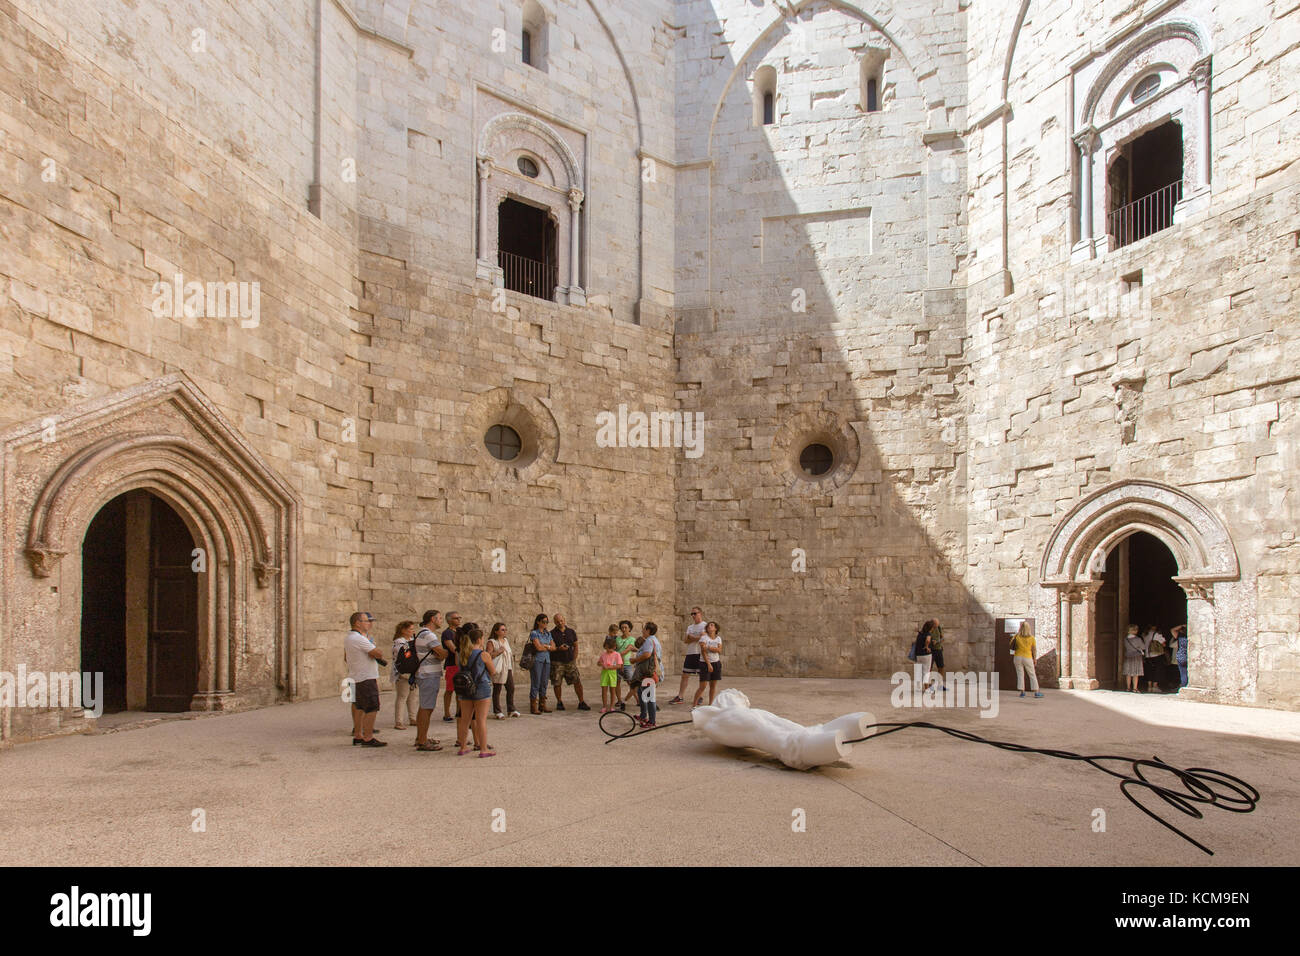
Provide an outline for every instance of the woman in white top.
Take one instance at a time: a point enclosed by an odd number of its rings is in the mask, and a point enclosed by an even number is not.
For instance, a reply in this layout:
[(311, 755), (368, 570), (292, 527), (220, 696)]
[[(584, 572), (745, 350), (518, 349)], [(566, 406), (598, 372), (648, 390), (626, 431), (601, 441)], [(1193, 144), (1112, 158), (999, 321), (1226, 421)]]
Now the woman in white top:
[(500, 707), (500, 693), (503, 686), (506, 690), (507, 708), (510, 717), (522, 716), (514, 707), (513, 653), (506, 636), (507, 627), (504, 623), (498, 622), (493, 625), (485, 650), (492, 656), (494, 668), (492, 694), (493, 710), (497, 719), (505, 719), (507, 715)]
[(720, 656), (722, 641), (717, 623), (711, 620), (706, 626), (705, 634), (700, 638), (700, 684), (692, 706), (698, 706), (702, 704), (704, 687), (708, 684), (709, 706), (713, 705), (717, 692), (718, 683), (722, 675)]
[(413, 641), (417, 625), (415, 621), (407, 620), (398, 624), (395, 631), (393, 642), (391, 677), (395, 691), (395, 729), (407, 729), (408, 723), (403, 721), (404, 712), (412, 725), (416, 722), (419, 702), (418, 692), (411, 686), (408, 675), (398, 673), (396, 663), (400, 651)]

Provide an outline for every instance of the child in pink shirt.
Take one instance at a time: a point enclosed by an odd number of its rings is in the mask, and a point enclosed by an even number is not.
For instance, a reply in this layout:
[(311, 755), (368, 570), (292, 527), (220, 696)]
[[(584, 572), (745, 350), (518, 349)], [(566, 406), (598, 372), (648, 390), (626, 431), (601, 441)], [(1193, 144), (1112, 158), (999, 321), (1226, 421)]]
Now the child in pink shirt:
[(623, 657), (617, 652), (616, 639), (612, 636), (608, 636), (604, 641), (603, 652), (598, 659), (598, 663), (601, 669), (602, 714), (613, 711), (617, 702), (617, 691), (619, 670), (623, 664)]

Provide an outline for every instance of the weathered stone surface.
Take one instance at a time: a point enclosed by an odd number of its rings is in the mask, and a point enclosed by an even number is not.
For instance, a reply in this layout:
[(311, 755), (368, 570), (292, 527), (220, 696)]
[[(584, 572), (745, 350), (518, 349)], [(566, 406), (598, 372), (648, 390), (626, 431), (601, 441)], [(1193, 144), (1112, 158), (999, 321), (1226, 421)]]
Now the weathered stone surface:
[[(1239, 562), (1230, 579), (1179, 566), (1197, 639), (1191, 692), (1212, 700), (1300, 708), (1300, 555), (1295, 501), (1300, 180), (1296, 160), (1300, 10), (1275, 3), (1026, 0), (1010, 4), (553, 0), (536, 69), (520, 62), (518, 3), (400, 4), (347, 0), (286, 10), (269, 3), (90, 4), (51, 0), (0, 6), (0, 377), (0, 427), (12, 438), (181, 374), (295, 502), (292, 576), (235, 553), (250, 577), (279, 581), (290, 627), (232, 673), (233, 692), (250, 702), (338, 692), (342, 621), (365, 606), (387, 627), (430, 606), (509, 624), (517, 640), (537, 611), (563, 611), (591, 644), (612, 620), (658, 620), (674, 663), (685, 612), (696, 603), (721, 622), (732, 673), (877, 677), (895, 670), (920, 619), (941, 618), (950, 669), (994, 665), (993, 618), (1035, 616), (1044, 678), (1087, 679), (1091, 551), (1064, 578), (1044, 580), (1044, 553), (1070, 511), (1104, 488), (1151, 481), (1214, 517)], [(31, 601), (59, 560), (27, 541), (42, 489), (73, 444), (5, 460), (0, 666), (77, 667), (75, 581)], [(1185, 190), (1172, 227), (1120, 249), (1107, 235), (1108, 169), (1128, 137), (1169, 116), (1183, 128)], [(509, 195), (546, 208), (557, 226), (557, 301), (496, 292), (495, 203)], [(619, 409), (700, 414), (703, 449), (602, 447), (597, 415)], [(1101, 512), (1079, 533), (1100, 547), (1157, 519), (1137, 506)], [(480, 432), (498, 421), (517, 424), (527, 452), (515, 468), (489, 456)], [(798, 456), (813, 441), (832, 449), (832, 472), (809, 481)], [(4, 738), (58, 729), (58, 714), (4, 719)], [(1164, 71), (1150, 107), (1124, 99), (1151, 69)], [(1190, 557), (1207, 523), (1172, 515)], [(184, 308), (186, 282), (202, 283), (200, 315)], [(210, 313), (230, 282), (235, 313)], [(517, 157), (539, 160), (541, 175), (525, 181)], [(866, 78), (876, 81), (881, 110), (866, 110)], [(775, 123), (760, 122), (770, 82)]]

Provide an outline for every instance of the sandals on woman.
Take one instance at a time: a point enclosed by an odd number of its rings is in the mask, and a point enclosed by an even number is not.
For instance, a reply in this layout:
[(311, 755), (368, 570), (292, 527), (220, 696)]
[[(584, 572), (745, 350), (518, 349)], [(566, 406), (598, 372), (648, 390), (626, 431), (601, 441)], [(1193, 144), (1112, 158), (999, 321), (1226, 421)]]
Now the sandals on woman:
[(495, 751), (487, 750), (488, 751), (483, 751), (478, 754), (479, 758), (488, 757), (492, 757), (496, 755)]
[(416, 749), (420, 751), (430, 752), (433, 751), (439, 751), (443, 749), (443, 747), (435, 741), (428, 741), (428, 742), (416, 744)]

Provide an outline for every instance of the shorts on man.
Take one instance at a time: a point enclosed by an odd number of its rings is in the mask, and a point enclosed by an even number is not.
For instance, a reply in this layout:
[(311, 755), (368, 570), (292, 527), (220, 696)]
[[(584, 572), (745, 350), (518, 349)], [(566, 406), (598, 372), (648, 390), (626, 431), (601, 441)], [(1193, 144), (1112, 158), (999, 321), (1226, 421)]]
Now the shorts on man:
[(356, 682), (354, 705), (363, 713), (371, 713), (380, 711), (380, 698), (377, 678)]
[(557, 662), (553, 660), (551, 664), (551, 671), (550, 676), (552, 684), (558, 686), (562, 681), (572, 686), (576, 681), (580, 681), (580, 672), (576, 662)]
[(682, 667), (682, 674), (697, 675), (704, 669), (701, 663), (700, 654), (696, 653), (685, 656)]
[(432, 673), (417, 677), (417, 685), (419, 693), (419, 708), (427, 710), (437, 710), (442, 680), (440, 673)]

